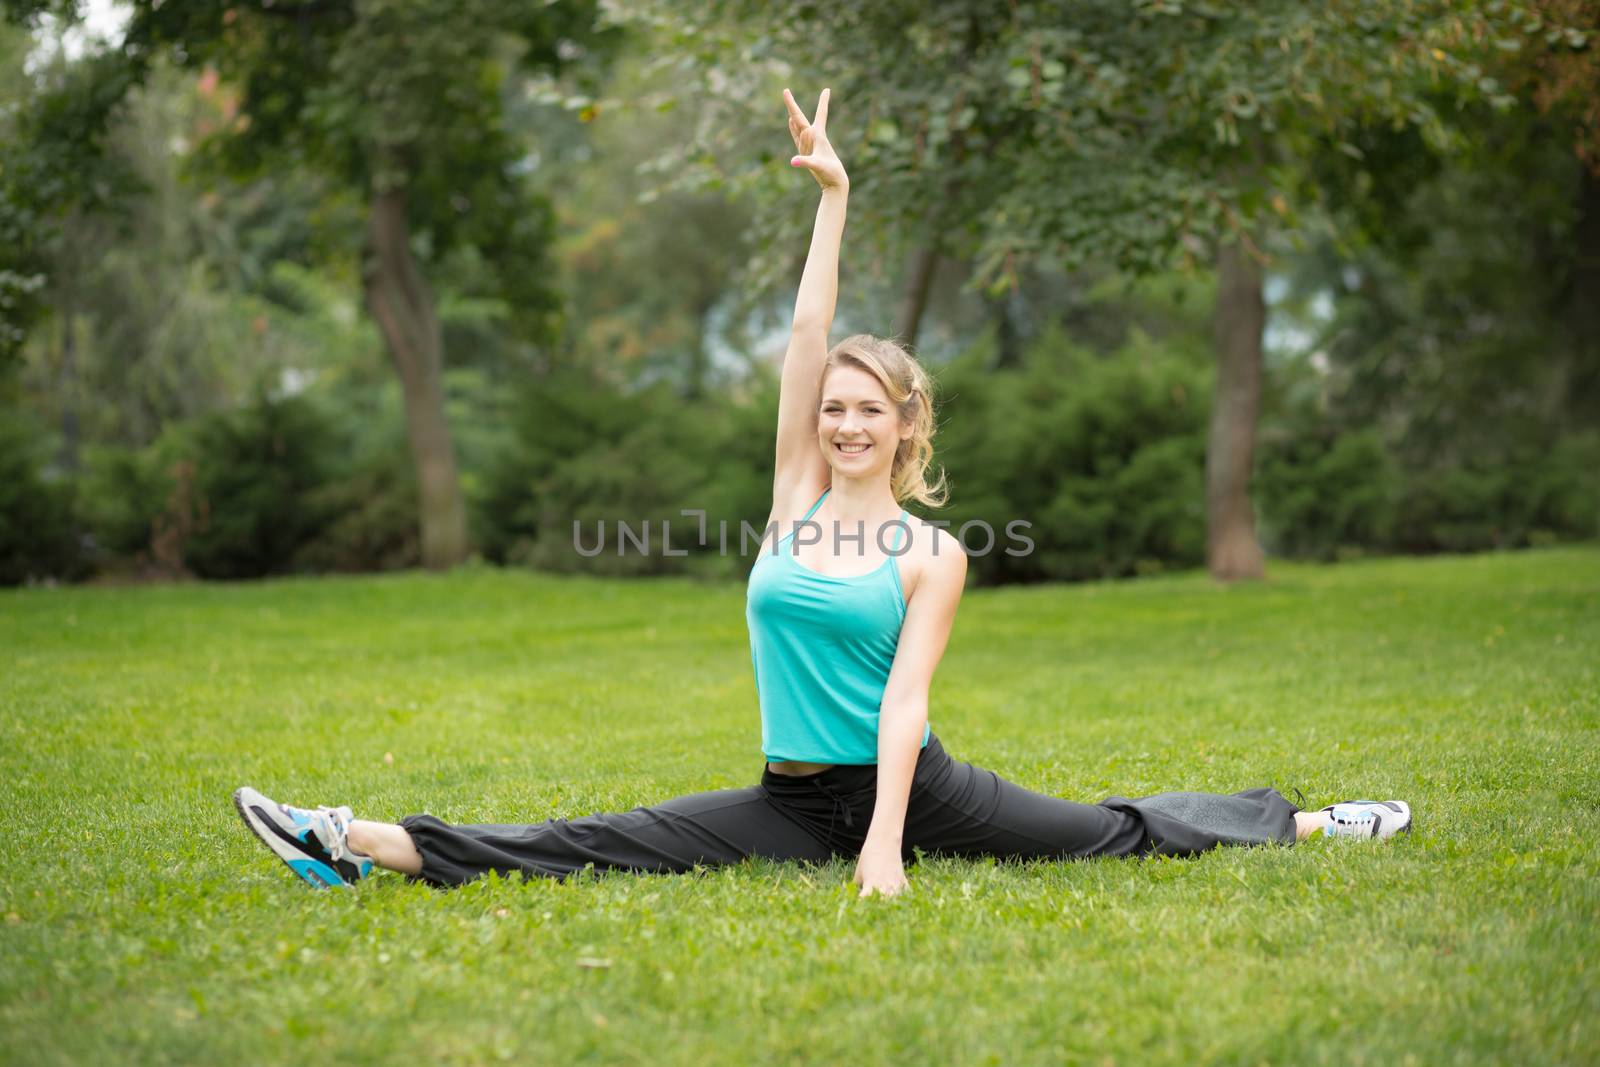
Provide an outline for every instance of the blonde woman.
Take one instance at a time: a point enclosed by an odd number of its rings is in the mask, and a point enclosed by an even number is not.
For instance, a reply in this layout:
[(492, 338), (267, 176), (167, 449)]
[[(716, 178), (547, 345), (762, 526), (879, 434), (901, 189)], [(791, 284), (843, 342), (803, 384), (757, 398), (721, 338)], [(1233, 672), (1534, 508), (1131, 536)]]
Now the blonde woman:
[(786, 89), (789, 131), (799, 153), (790, 162), (814, 176), (822, 192), (782, 372), (769, 536), (749, 574), (747, 613), (766, 760), (759, 785), (678, 797), (650, 807), (528, 824), (450, 825), (428, 815), (410, 815), (397, 825), (355, 820), (349, 807), (304, 809), (276, 803), (247, 787), (234, 795), (245, 824), (301, 877), (317, 887), (350, 885), (380, 866), (441, 886), (459, 885), (490, 871), (560, 878), (588, 867), (666, 873), (739, 862), (751, 856), (822, 863), (836, 856), (853, 857), (860, 894), (894, 895), (908, 885), (904, 869), (914, 852), (1007, 858), (1196, 853), (1220, 845), (1289, 844), (1318, 832), (1370, 840), (1409, 830), (1411, 812), (1402, 801), (1353, 801), (1305, 813), (1269, 787), (1228, 795), (1170, 793), (1139, 799), (1113, 797), (1092, 805), (1035, 793), (947, 755), (928, 723), (928, 694), (963, 592), (968, 560), (956, 538), (934, 526), (911, 521), (902, 503), (943, 504), (944, 483), (926, 480), (935, 421), (930, 381), (918, 362), (891, 341), (860, 334), (828, 347), (849, 189), (847, 173), (827, 137), (828, 89), (809, 121)]

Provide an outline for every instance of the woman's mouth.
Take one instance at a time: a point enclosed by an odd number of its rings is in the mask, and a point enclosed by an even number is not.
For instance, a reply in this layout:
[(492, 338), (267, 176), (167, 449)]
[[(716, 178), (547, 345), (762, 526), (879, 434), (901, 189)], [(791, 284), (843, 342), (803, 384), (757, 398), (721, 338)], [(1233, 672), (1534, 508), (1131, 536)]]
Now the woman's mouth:
[(848, 444), (840, 443), (835, 445), (836, 449), (846, 456), (858, 456), (862, 454), (870, 447), (870, 443), (854, 443)]

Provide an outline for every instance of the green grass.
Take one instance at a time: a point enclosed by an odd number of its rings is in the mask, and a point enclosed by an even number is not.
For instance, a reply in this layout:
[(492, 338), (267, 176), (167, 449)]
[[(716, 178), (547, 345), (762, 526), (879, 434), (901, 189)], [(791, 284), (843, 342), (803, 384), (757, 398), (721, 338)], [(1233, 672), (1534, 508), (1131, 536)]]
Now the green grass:
[(1092, 802), (1107, 794), (1299, 786), (1317, 804), (1359, 796), (1404, 797), (1416, 805), (1417, 831), (1395, 842), (1222, 850), (1191, 859), (999, 864), (930, 857), (908, 871), (913, 888), (896, 900), (855, 900), (849, 861), (819, 868), (759, 861), (685, 876), (591, 875), (565, 882), (490, 879), (447, 893), (385, 874), (348, 893), (307, 890), (244, 830), (229, 799), (240, 783), (298, 803), (351, 803), (361, 817), (393, 819), (417, 810), (460, 821), (533, 821), (653, 803), (681, 793), (754, 784), (762, 763), (740, 588), (678, 581), (614, 582), (495, 571), (228, 585), (11, 591), (0, 607), (0, 1063), (590, 1062), (660, 1064), (1596, 1063), (1600, 1056), (1600, 550), (1576, 549), (1320, 567), (1274, 564), (1270, 583), (1222, 590), (1197, 574), (1117, 584), (970, 591), (932, 693), (932, 726), (951, 753), (1034, 789)]

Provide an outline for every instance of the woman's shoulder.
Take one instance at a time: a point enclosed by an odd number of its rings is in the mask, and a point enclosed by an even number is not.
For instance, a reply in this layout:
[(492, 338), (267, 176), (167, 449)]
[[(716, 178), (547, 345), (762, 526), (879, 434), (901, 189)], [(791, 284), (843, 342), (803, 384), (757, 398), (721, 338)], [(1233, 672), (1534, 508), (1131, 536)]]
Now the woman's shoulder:
[(916, 590), (931, 576), (964, 585), (967, 567), (967, 556), (958, 538), (941, 526), (907, 513), (912, 535), (903, 557), (907, 603), (913, 598)]

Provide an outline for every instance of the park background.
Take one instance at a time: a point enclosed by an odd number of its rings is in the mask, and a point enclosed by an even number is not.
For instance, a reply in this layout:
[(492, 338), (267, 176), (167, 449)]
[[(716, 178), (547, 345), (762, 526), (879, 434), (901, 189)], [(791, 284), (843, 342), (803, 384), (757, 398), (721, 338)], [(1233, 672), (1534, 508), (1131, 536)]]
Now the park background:
[[(609, 3), (359, 0), (94, 4), (4, 0), (0, 25), (0, 585), (0, 667), (0, 1058), (9, 1062), (498, 1061), (1098, 1063), (1596, 1062), (1600, 911), (1600, 683), (1600, 6), (1589, 0), (1284, 3)], [(788, 164), (782, 87), (809, 112), (831, 87), (830, 135), (853, 180), (834, 336), (871, 331), (909, 342), (935, 375), (949, 504), (926, 519), (1031, 523), (1032, 553), (980, 555), (932, 698), (932, 723), (951, 751), (1031, 788), (1077, 799), (1274, 784), (1321, 802), (1398, 795), (1418, 806), (1417, 832), (1379, 849), (1238, 850), (1182, 861), (997, 864), (928, 857), (896, 901), (855, 904), (846, 861), (816, 869), (756, 863), (679, 879), (488, 880), (448, 895), (386, 877), (346, 895), (305, 892), (244, 832), (226, 799), (238, 785), (390, 819), (419, 809), (466, 822), (570, 817), (751, 783), (760, 766), (740, 581), (751, 560), (682, 542), (685, 507), (757, 525), (768, 512), (778, 367), (818, 191)], [(572, 523), (672, 521), (677, 555), (575, 551)]]
[(715, 551), (578, 554), (572, 522), (659, 523), (697, 507), (734, 528), (768, 514), (776, 380), (817, 191), (791, 170), (779, 90), (789, 85), (810, 109), (824, 83), (834, 90), (834, 140), (854, 180), (834, 335), (874, 331), (910, 342), (935, 372), (943, 405), (937, 458), (954, 492), (936, 519), (1033, 522), (1034, 552), (974, 557), (979, 582), (1104, 578), (1207, 564), (1221, 578), (1260, 574), (1260, 554), (1303, 559), (1504, 549), (1594, 538), (1600, 519), (1600, 142), (1591, 3), (1188, 7), (1151, 1), (989, 10), (982, 5), (806, 5), (777, 20), (761, 5), (547, 5), (482, 12), (468, 5), (140, 5), (119, 51), (82, 32), (69, 48), (48, 3), (7, 4), (41, 28), (3, 27), (0, 303), (0, 582), (189, 576), (219, 578), (452, 566), (468, 559), (545, 569), (738, 577), (750, 559)]

